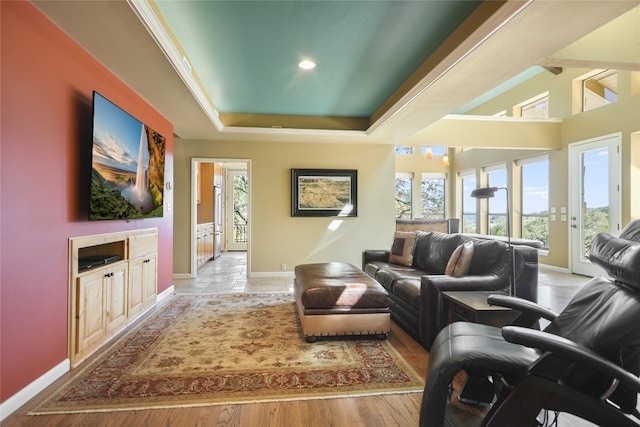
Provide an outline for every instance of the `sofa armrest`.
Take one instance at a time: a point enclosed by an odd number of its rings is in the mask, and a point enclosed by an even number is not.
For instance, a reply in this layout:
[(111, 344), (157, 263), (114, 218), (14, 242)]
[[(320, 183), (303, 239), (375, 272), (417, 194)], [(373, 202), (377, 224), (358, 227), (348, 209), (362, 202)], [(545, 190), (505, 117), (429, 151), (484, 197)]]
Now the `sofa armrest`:
[(515, 273), (514, 271), (516, 293), (515, 296), (521, 298), (534, 302), (538, 302), (538, 250), (528, 246), (518, 246), (513, 246), (515, 258)]
[(442, 313), (443, 300), (442, 293), (448, 291), (508, 291), (508, 277), (494, 275), (457, 277), (446, 275), (426, 275), (421, 277), (421, 315), (420, 334), (424, 341), (425, 347), (429, 350), (438, 332), (445, 326), (444, 312)]
[(377, 261), (382, 262), (388, 262), (389, 258), (389, 250), (365, 250), (362, 254), (362, 268), (364, 271), (364, 266), (368, 263)]

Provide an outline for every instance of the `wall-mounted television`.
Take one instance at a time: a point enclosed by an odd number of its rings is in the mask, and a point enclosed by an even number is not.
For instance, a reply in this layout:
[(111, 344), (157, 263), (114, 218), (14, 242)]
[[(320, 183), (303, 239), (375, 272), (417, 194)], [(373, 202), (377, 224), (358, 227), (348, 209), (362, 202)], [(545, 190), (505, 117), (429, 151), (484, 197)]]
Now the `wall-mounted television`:
[(166, 141), (164, 137), (98, 93), (93, 91), (93, 137), (89, 216), (89, 220), (128, 219), (158, 217), (163, 217), (163, 197)]

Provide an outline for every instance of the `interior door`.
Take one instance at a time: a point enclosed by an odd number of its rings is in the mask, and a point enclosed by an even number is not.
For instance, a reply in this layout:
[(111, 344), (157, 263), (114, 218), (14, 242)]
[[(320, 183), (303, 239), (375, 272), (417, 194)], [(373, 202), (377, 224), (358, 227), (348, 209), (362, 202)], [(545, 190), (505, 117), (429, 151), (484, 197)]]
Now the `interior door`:
[(227, 186), (231, 191), (228, 192), (227, 207), (227, 225), (226, 229), (232, 231), (226, 233), (227, 237), (227, 250), (232, 251), (247, 251), (248, 231), (249, 214), (248, 203), (248, 182), (246, 170), (229, 170), (227, 174)]
[(604, 271), (589, 261), (588, 256), (591, 243), (596, 234), (600, 232), (608, 232), (615, 235), (620, 232), (620, 157), (619, 153), (620, 135), (617, 134), (569, 145), (570, 165), (570, 237), (571, 269), (573, 273), (594, 277)]

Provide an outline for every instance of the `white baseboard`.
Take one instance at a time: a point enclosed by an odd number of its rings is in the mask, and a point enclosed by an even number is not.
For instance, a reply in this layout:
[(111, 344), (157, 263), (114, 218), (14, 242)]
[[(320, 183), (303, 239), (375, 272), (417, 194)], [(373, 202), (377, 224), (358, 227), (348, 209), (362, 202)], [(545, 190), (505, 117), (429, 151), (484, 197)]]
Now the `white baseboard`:
[(567, 268), (560, 267), (556, 266), (543, 264), (539, 264), (539, 268), (545, 269), (562, 273), (570, 274), (570, 270)]
[(277, 272), (251, 272), (247, 275), (251, 278), (268, 277), (279, 277), (292, 278), (295, 276), (293, 271), (279, 271)]
[[(70, 371), (70, 359), (67, 358), (56, 366), (15, 394), (0, 404), (0, 422), (30, 400), (63, 375)], [(157, 295), (157, 303), (173, 296), (175, 290), (173, 285)]]
[(195, 277), (195, 276), (189, 273), (176, 273), (178, 274), (173, 274), (173, 278), (174, 280), (191, 279)]
[(175, 293), (175, 289), (173, 285), (172, 285), (157, 295), (157, 301), (158, 303), (170, 297)]
[(67, 358), (18, 392), (0, 404), (0, 422), (10, 415), (54, 382), (59, 378), (70, 370), (70, 359)]

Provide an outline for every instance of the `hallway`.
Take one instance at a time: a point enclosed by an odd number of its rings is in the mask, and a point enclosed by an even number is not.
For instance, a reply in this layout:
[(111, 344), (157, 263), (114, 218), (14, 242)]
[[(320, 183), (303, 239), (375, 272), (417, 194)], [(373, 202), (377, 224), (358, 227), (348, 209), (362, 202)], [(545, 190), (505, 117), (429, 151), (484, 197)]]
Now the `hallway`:
[(209, 260), (199, 268), (195, 279), (178, 279), (174, 280), (175, 293), (248, 293), (271, 292), (293, 292), (293, 272), (286, 276), (247, 277), (247, 252), (222, 252), (221, 256), (213, 260)]

